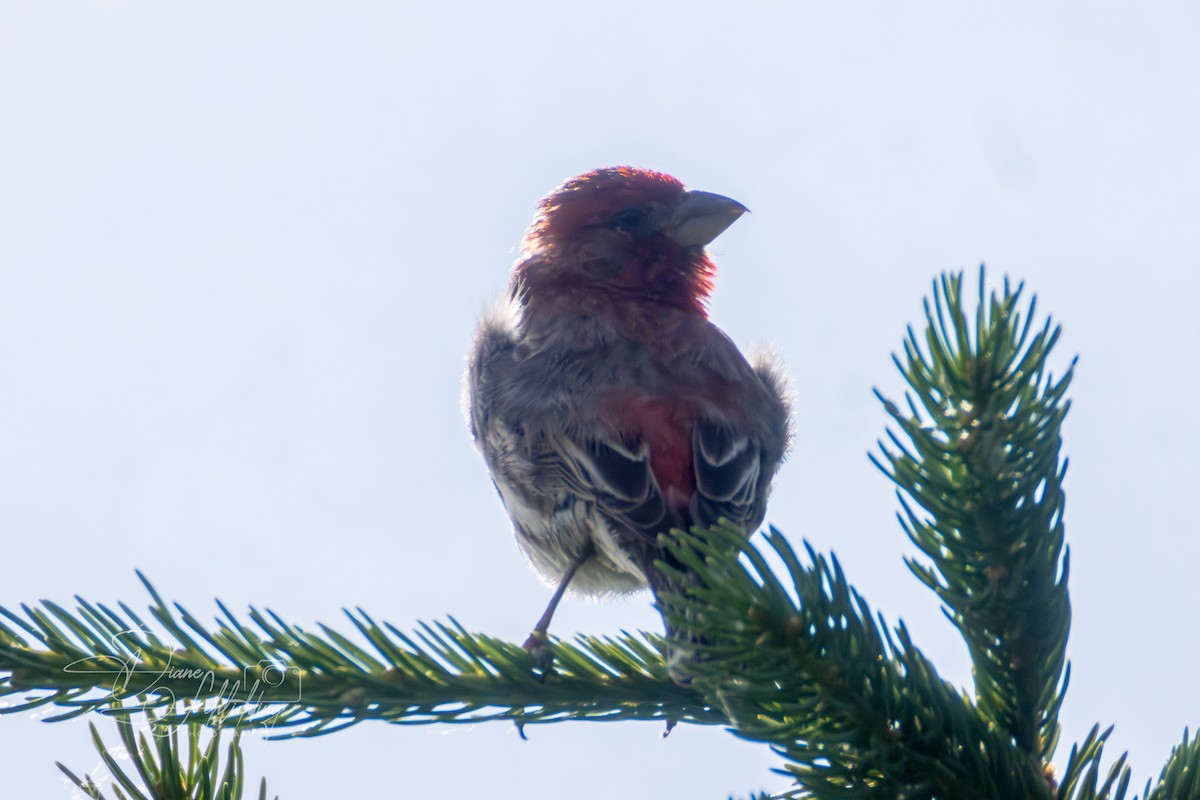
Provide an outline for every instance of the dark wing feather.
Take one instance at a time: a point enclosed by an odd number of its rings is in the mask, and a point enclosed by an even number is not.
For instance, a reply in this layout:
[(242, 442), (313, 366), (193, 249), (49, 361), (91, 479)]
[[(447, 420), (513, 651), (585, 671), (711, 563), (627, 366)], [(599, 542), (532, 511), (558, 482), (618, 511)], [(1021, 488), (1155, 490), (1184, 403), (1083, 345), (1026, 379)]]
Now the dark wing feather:
[(569, 461), (569, 468), (564, 472), (568, 488), (579, 496), (595, 503), (598, 510), (621, 528), (641, 534), (653, 543), (655, 535), (672, 524), (662, 495), (652, 477), (648, 449), (645, 445), (631, 447), (614, 438), (605, 437), (580, 440), (564, 434), (548, 448), (554, 456)]
[(750, 365), (751, 373), (742, 380), (743, 402), (751, 403), (757, 411), (750, 416), (750, 424), (734, 426), (719, 418), (700, 419), (693, 428), (693, 457), (697, 491), (690, 506), (693, 525), (710, 526), (723, 517), (750, 535), (763, 521), (771, 482), (788, 447), (790, 397), (782, 370), (767, 354), (759, 354)]
[(696, 481), (696, 493), (689, 505), (693, 524), (710, 527), (723, 517), (749, 534), (760, 523), (765, 511), (767, 481), (763, 480), (764, 449), (760, 442), (746, 435), (740, 435), (723, 423), (702, 420), (697, 423), (693, 431), (693, 456)]

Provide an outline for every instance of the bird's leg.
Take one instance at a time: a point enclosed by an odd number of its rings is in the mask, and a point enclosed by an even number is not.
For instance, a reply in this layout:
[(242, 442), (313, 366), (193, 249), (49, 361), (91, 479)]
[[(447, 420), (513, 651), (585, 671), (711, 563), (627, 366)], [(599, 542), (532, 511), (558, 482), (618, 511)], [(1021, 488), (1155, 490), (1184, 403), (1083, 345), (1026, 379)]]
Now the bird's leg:
[(565, 592), (571, 578), (581, 562), (575, 562), (564, 575), (544, 612), (523, 645), (524, 650), (531, 652), (535, 649), (541, 647), (547, 639), (548, 629), (554, 613)]
[(543, 614), (524, 643), (523, 648), (533, 656), (536, 664), (544, 673), (550, 669), (552, 657), (545, 648), (550, 622), (571, 580), (578, 570), (594, 553), (594, 546), (589, 542), (586, 548), (565, 572), (556, 590)]

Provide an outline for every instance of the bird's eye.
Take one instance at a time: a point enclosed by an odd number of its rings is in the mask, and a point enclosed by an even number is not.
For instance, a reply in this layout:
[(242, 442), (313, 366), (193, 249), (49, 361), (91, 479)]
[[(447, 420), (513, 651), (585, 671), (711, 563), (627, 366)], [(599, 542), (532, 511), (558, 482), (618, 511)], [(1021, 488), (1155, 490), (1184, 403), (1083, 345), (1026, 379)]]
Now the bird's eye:
[(611, 226), (615, 229), (630, 233), (640, 233), (644, 231), (650, 216), (648, 210), (642, 207), (631, 207), (618, 212), (612, 219)]

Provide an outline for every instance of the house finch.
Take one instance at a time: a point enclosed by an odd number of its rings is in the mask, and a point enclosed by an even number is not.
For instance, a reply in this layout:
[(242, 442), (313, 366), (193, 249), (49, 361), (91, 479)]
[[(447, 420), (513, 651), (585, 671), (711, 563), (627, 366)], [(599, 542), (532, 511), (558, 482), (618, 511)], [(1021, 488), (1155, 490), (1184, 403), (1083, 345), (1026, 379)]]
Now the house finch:
[(781, 370), (765, 358), (750, 364), (726, 335), (708, 320), (706, 305), (716, 271), (704, 248), (747, 210), (738, 202), (716, 194), (686, 190), (676, 178), (651, 171), (619, 166), (596, 170), (569, 180), (543, 200), (524, 239), (505, 300), (484, 314), (475, 340), (467, 375), (470, 427), (513, 524), (520, 547), (536, 569), (558, 589), (524, 647), (534, 653), (540, 648), (557, 604), (568, 586), (579, 594), (623, 593), (648, 586), (657, 594), (671, 586), (654, 561), (665, 557), (656, 536), (673, 528), (711, 525), (723, 517), (750, 535), (763, 520), (769, 487), (787, 445), (789, 412)]

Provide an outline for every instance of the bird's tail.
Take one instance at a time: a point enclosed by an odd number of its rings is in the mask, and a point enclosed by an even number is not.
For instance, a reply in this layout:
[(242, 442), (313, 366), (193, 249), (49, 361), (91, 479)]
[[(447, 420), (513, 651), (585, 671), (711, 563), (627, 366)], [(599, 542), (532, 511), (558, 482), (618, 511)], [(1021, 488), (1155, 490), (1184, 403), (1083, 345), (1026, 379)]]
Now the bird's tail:
[(655, 560), (647, 572), (657, 607), (664, 620), (667, 647), (666, 660), (669, 675), (676, 684), (683, 686), (691, 684), (694, 674), (693, 665), (704, 658), (704, 650), (712, 643), (701, 632), (704, 627), (703, 612), (705, 581), (695, 570), (678, 559), (670, 548), (670, 538), (679, 534), (668, 534), (661, 537)]

